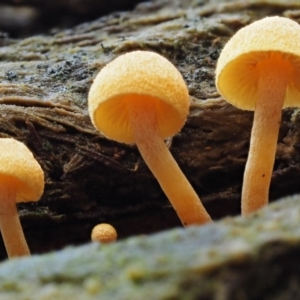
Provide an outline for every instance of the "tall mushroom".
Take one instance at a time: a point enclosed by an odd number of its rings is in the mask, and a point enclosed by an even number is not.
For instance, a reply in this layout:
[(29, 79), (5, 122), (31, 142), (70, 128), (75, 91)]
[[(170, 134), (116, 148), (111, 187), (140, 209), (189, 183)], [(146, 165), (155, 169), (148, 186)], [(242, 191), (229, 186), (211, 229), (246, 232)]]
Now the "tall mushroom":
[(266, 205), (269, 200), (269, 189), (275, 157), (279, 128), (281, 120), (282, 108), (300, 106), (300, 28), (299, 24), (287, 18), (275, 16), (262, 19), (251, 24), (239, 30), (229, 41), (221, 52), (216, 69), (216, 86), (220, 93), (227, 101), (241, 109), (254, 110), (254, 117), (250, 143), (250, 147), (244, 175), (242, 194), (242, 214), (248, 214)]
[(21, 225), (16, 205), (16, 202), (36, 201), (41, 197), (44, 187), (44, 175), (40, 166), (26, 146), (22, 143), (10, 138), (1, 138), (0, 141), (0, 229), (7, 253), (10, 258), (19, 256), (30, 255), (30, 252)]
[(120, 56), (105, 66), (98, 74), (91, 87), (88, 98), (90, 116), (95, 127), (109, 138), (119, 142), (136, 144), (144, 160), (154, 175), (176, 211), (183, 225), (202, 224), (211, 220), (197, 195), (173, 158), (164, 142), (164, 138), (170, 137), (179, 131), (185, 122), (189, 107), (189, 94), (185, 83), (180, 73), (168, 60), (155, 53), (147, 51), (134, 51)]

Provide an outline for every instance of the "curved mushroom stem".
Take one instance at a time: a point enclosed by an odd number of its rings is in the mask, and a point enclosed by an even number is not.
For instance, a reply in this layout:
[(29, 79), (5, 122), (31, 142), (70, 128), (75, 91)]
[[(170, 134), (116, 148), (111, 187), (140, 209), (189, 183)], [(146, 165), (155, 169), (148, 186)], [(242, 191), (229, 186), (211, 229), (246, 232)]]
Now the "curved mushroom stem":
[(288, 81), (288, 76), (283, 69), (273, 65), (276, 63), (266, 61), (260, 69), (258, 88), (258, 97), (255, 110), (248, 157), (245, 169), (244, 176), (242, 194), (242, 214), (245, 215), (255, 211), (266, 205), (269, 200), (269, 190), (275, 158), (280, 123), (281, 121), (282, 109)]
[(159, 132), (155, 115), (150, 108), (148, 108), (147, 104), (143, 104), (143, 107), (135, 105), (128, 107), (129, 111), (132, 129), (138, 149), (147, 165), (158, 181), (162, 189), (168, 198), (179, 217), (183, 225), (187, 226), (195, 224), (203, 224), (212, 220), (211, 219), (194, 190), (180, 169), (163, 140)]
[(30, 255), (30, 253), (23, 231), (20, 221), (16, 205), (16, 197), (15, 190), (10, 185), (5, 182), (0, 182), (0, 227), (1, 233), (5, 246), (7, 253), (9, 258)]

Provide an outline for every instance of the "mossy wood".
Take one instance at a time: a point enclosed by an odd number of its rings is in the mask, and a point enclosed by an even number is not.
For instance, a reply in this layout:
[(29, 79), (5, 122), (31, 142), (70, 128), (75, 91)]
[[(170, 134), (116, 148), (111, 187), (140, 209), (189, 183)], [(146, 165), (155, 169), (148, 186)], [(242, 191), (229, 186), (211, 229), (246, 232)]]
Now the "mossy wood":
[(150, 236), (133, 237), (110, 245), (90, 244), (78, 247), (70, 247), (61, 251), (3, 262), (0, 266), (0, 300), (43, 300), (50, 299), (63, 300), (67, 299), (84, 300), (134, 300), (147, 299), (164, 300), (168, 299), (179, 300), (255, 300), (259, 299), (272, 300), (300, 299), (299, 281), (300, 233), (299, 229), (300, 215), (300, 197), (295, 195), (272, 204), (247, 218), (241, 217), (229, 218), (199, 227), (179, 228)]
[[(136, 10), (111, 14), (94, 21), (51, 35), (39, 35), (20, 40), (5, 38), (0, 39), (0, 137), (14, 137), (25, 143), (32, 151), (44, 170), (46, 181), (45, 192), (39, 203), (19, 205), (22, 223), (32, 252), (37, 253), (59, 248), (66, 245), (82, 243), (89, 240), (92, 227), (99, 222), (108, 222), (115, 226), (120, 238), (141, 233), (147, 233), (181, 225), (176, 215), (153, 177), (141, 159), (136, 147), (112, 142), (97, 132), (91, 124), (87, 111), (87, 93), (94, 77), (104, 65), (122, 53), (137, 49), (154, 51), (166, 57), (179, 69), (188, 85), (191, 98), (190, 114), (182, 131), (167, 142), (174, 157), (203, 201), (205, 206), (215, 219), (239, 212), (242, 180), (248, 149), (253, 113), (237, 109), (224, 101), (216, 91), (214, 83), (214, 70), (220, 51), (229, 38), (240, 28), (267, 15), (282, 15), (299, 21), (300, 1), (217, 1), (162, 1), (156, 0), (137, 5)], [(297, 109), (284, 109), (280, 131), (270, 193), (271, 200), (300, 191), (299, 179), (300, 171), (300, 150), (299, 135), (300, 115)], [(4, 258), (4, 247), (1, 252)]]

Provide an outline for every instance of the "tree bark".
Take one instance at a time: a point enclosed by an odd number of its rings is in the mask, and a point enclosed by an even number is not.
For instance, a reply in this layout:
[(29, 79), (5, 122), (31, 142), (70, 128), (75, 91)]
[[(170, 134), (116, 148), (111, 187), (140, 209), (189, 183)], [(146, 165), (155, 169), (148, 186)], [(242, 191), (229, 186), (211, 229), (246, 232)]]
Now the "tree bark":
[[(104, 65), (122, 53), (138, 49), (155, 51), (170, 60), (182, 73), (188, 85), (191, 98), (191, 110), (186, 124), (180, 133), (168, 141), (170, 151), (214, 219), (240, 213), (240, 196), (244, 169), (247, 156), (253, 113), (237, 109), (221, 99), (214, 86), (214, 70), (219, 53), (226, 42), (238, 29), (262, 17), (272, 14), (283, 15), (298, 20), (299, 1), (242, 1), (161, 1), (157, 0), (138, 5), (136, 9), (128, 12), (114, 13), (67, 30), (60, 31), (52, 35), (39, 35), (21, 39), (2, 38), (0, 52), (0, 137), (14, 137), (25, 143), (32, 151), (44, 170), (46, 179), (45, 193), (39, 203), (19, 205), (22, 222), (31, 252), (38, 253), (88, 241), (92, 227), (99, 222), (108, 222), (115, 226), (120, 238), (143, 233), (149, 233), (181, 225), (155, 179), (142, 160), (136, 147), (116, 143), (107, 139), (94, 129), (87, 113), (87, 94), (93, 78)], [(283, 113), (270, 192), (271, 201), (300, 191), (299, 179), (300, 171), (299, 133), (300, 115), (297, 109), (285, 109)], [(6, 252), (3, 246), (0, 252), (3, 258)]]

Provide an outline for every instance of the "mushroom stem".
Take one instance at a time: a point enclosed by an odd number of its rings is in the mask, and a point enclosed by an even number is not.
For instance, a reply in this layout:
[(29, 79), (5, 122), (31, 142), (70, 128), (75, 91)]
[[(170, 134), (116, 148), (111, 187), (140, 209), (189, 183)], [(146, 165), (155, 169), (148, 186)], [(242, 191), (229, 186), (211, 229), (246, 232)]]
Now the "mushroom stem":
[(131, 124), (137, 146), (145, 162), (158, 181), (162, 189), (168, 198), (178, 215), (183, 225), (187, 226), (195, 224), (203, 224), (212, 220), (211, 219), (194, 190), (182, 172), (165, 144), (163, 139), (160, 134), (155, 114), (152, 109), (148, 109), (147, 103), (143, 104), (128, 106)]
[(269, 200), (269, 190), (275, 158), (278, 136), (283, 104), (288, 82), (288, 74), (283, 71), (283, 69), (278, 67), (278, 63), (284, 64), (283, 61), (273, 60), (270, 59), (266, 62), (262, 62), (259, 70), (258, 97), (255, 110), (248, 157), (245, 169), (242, 193), (242, 214), (245, 215), (255, 211), (266, 205)]
[(5, 247), (9, 258), (30, 255), (30, 253), (23, 231), (20, 221), (18, 211), (16, 205), (16, 196), (14, 188), (10, 186), (7, 182), (0, 182), (0, 199), (3, 201), (0, 201), (0, 228)]

